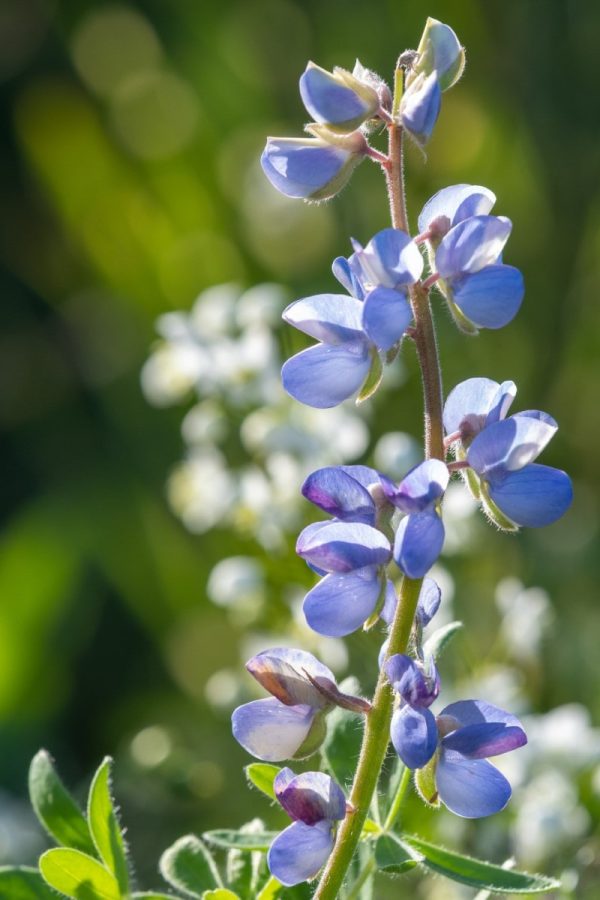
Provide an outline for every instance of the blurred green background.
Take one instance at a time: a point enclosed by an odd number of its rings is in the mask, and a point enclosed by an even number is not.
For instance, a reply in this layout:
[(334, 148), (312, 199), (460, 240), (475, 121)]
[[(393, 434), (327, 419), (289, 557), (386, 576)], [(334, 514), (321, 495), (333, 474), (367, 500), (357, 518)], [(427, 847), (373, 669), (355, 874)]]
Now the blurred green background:
[[(0, 861), (29, 862), (44, 843), (24, 804), (28, 763), (40, 745), (50, 749), (69, 783), (80, 786), (107, 752), (117, 757), (117, 789), (141, 881), (156, 886), (155, 858), (176, 837), (190, 830), (237, 825), (256, 814), (284, 823), (246, 788), (240, 768), (248, 759), (229, 735), (230, 708), (253, 691), (241, 674), (248, 634), (290, 634), (289, 585), (311, 581), (292, 554), (293, 536), (266, 551), (252, 536), (253, 522), (191, 534), (168, 506), (165, 483), (184, 451), (180, 428), (185, 405), (169, 409), (150, 406), (140, 387), (140, 373), (156, 337), (154, 320), (167, 311), (189, 310), (199, 292), (219, 283), (281, 282), (291, 298), (332, 288), (331, 259), (349, 251), (348, 235), (365, 241), (388, 221), (382, 180), (375, 166), (365, 162), (338, 200), (324, 206), (306, 206), (275, 195), (256, 162), (267, 134), (298, 135), (305, 117), (296, 84), (307, 60), (352, 68), (355, 57), (388, 79), (400, 51), (416, 45), (427, 14), (452, 24), (467, 49), (467, 74), (445, 98), (426, 162), (415, 147), (408, 152), (408, 196), (412, 223), (423, 201), (447, 183), (484, 183), (498, 194), (497, 210), (515, 222), (506, 260), (524, 270), (527, 289), (523, 310), (509, 328), (470, 339), (456, 333), (442, 309), (437, 315), (446, 387), (474, 374), (518, 382), (517, 408), (545, 408), (562, 426), (543, 461), (569, 470), (575, 481), (576, 503), (563, 521), (541, 532), (497, 536), (478, 519), (469, 547), (458, 548), (443, 564), (454, 585), (454, 613), (469, 625), (445, 664), (444, 675), (460, 684), (511, 671), (532, 715), (576, 703), (591, 754), (569, 769), (569, 741), (575, 757), (583, 739), (571, 723), (562, 729), (566, 777), (581, 816), (571, 835), (531, 860), (556, 872), (577, 871), (579, 897), (599, 897), (596, 825), (600, 814), (599, 723), (598, 498), (600, 281), (600, 6), (590, 0), (466, 0), (460, 2), (239, 0), (103, 3), (96, 0), (3, 0), (0, 4), (0, 293), (0, 416), (3, 496), (0, 565)], [(516, 659), (498, 635), (502, 616), (493, 595), (508, 575), (551, 596), (551, 621), (535, 654)], [(405, 352), (404, 384), (390, 388), (371, 405), (368, 461), (375, 441), (390, 429), (420, 438), (420, 391), (413, 357)], [(260, 602), (246, 615), (207, 596), (206, 579), (220, 559), (238, 555), (260, 559), (264, 574)], [(377, 637), (358, 634), (347, 641), (351, 662), (339, 670), (356, 672), (367, 688), (374, 677)], [(233, 465), (244, 461), (233, 418), (225, 455)], [(300, 336), (282, 330), (278, 337), (283, 356), (303, 346)], [(497, 859), (514, 849), (505, 832), (487, 840)], [(430, 816), (415, 805), (414, 820), (427, 830)]]

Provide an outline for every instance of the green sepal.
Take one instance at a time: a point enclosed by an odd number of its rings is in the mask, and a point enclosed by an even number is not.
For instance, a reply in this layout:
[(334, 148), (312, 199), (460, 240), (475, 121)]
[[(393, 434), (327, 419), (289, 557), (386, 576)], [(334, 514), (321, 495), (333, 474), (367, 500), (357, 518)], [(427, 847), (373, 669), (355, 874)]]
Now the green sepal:
[(292, 759), (297, 760), (303, 760), (313, 755), (321, 747), (327, 736), (327, 728), (326, 717), (329, 711), (328, 709), (320, 709), (315, 714), (308, 733), (302, 744), (293, 755)]
[[(446, 293), (445, 296), (448, 307), (454, 321), (460, 331), (465, 334), (471, 336), (477, 336), (479, 333), (479, 329), (466, 317), (455, 303), (450, 298), (449, 293)], [(436, 284), (440, 285), (440, 281)]]
[(252, 763), (244, 768), (244, 772), (249, 783), (255, 787), (272, 800), (276, 799), (274, 788), (274, 781), (281, 769), (280, 767), (265, 763)]
[(98, 769), (91, 784), (88, 801), (88, 821), (91, 834), (100, 857), (110, 872), (114, 874), (122, 894), (127, 895), (129, 891), (129, 876), (125, 844), (123, 838), (116, 811), (110, 791), (112, 759), (107, 756)]
[(40, 858), (39, 863), (41, 874), (49, 885), (73, 900), (121, 900), (122, 894), (116, 878), (96, 859), (77, 850), (57, 847), (46, 852)]
[(223, 886), (218, 870), (211, 853), (201, 840), (191, 833), (179, 839), (162, 854), (159, 863), (159, 870), (164, 879), (175, 888), (196, 896), (207, 889), (218, 888)]
[(38, 819), (47, 832), (61, 845), (92, 855), (96, 855), (96, 849), (85, 817), (57, 774), (52, 758), (46, 750), (40, 750), (33, 759), (29, 771), (28, 785), (31, 804)]
[(385, 601), (386, 595), (387, 581), (385, 577), (381, 579), (379, 593), (374, 610), (364, 623), (363, 628), (364, 631), (368, 631), (376, 625), (379, 620)]
[(450, 879), (476, 888), (498, 893), (528, 894), (560, 889), (560, 882), (546, 876), (521, 872), (495, 865), (454, 852), (425, 841), (415, 836), (402, 834), (401, 839), (409, 851), (416, 851), (422, 855), (422, 862), (428, 868)]
[(415, 786), (420, 796), (427, 805), (437, 809), (440, 805), (440, 801), (435, 780), (435, 775), (438, 759), (438, 752), (436, 752), (430, 761), (422, 768), (415, 771)]
[(270, 845), (279, 832), (264, 831), (257, 833), (246, 833), (241, 830), (218, 829), (206, 832), (202, 836), (207, 843), (223, 849), (239, 849), (247, 852), (256, 851), (265, 852), (269, 849)]
[(419, 854), (403, 845), (401, 841), (393, 834), (384, 834), (379, 837), (375, 845), (375, 861), (378, 869), (389, 874), (402, 874), (416, 867), (421, 858)]
[(423, 646), (423, 654), (426, 660), (432, 658), (434, 661), (438, 659), (457, 633), (464, 627), (462, 621), (453, 621), (435, 630), (431, 636), (426, 640)]
[(38, 869), (22, 866), (2, 866), (0, 870), (0, 900), (56, 900), (56, 895), (43, 878)]
[(483, 482), (480, 489), (481, 493), (481, 500), (484, 511), (489, 520), (501, 530), (511, 533), (517, 533), (520, 527), (502, 513), (502, 512), (490, 497), (487, 486)]
[(381, 382), (383, 374), (383, 366), (379, 352), (375, 349), (371, 349), (371, 365), (366, 378), (356, 398), (355, 405), (359, 405), (371, 397), (377, 390)]

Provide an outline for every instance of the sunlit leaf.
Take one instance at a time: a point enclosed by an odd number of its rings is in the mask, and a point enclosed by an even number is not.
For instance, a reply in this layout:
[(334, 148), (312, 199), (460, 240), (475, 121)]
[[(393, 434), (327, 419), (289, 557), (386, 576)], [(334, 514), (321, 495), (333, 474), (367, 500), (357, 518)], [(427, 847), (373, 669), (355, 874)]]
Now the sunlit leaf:
[(99, 854), (109, 870), (114, 874), (122, 894), (127, 894), (129, 887), (129, 878), (125, 846), (110, 791), (110, 783), (112, 762), (111, 758), (106, 758), (97, 771), (91, 784), (88, 802), (88, 822), (93, 839)]
[(274, 839), (277, 836), (278, 832), (265, 831), (260, 833), (245, 833), (241, 831), (223, 829), (204, 832), (203, 837), (208, 843), (221, 848), (228, 849), (238, 849), (248, 851), (259, 851), (266, 852)]
[(97, 860), (77, 850), (58, 848), (47, 851), (39, 859), (40, 870), (45, 880), (53, 887), (74, 900), (121, 900), (121, 893), (116, 878)]
[(29, 793), (32, 806), (41, 824), (59, 844), (94, 855), (96, 851), (85, 816), (63, 784), (57, 773), (48, 751), (40, 750), (33, 759), (29, 771)]
[(244, 771), (249, 782), (271, 799), (276, 799), (273, 784), (275, 778), (281, 770), (280, 767), (264, 763), (252, 763), (245, 767)]
[(37, 869), (26, 867), (0, 867), (0, 900), (56, 900), (56, 894), (50, 889)]
[(208, 889), (222, 887), (222, 882), (218, 870), (211, 854), (202, 841), (194, 835), (188, 835), (181, 838), (163, 853), (159, 865), (160, 871), (165, 880), (176, 888), (197, 896)]

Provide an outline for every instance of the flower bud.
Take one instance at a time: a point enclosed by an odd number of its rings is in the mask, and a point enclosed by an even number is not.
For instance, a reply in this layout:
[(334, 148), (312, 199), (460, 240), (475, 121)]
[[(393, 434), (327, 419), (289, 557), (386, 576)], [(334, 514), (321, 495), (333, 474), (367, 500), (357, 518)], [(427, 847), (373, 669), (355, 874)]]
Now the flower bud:
[(354, 169), (362, 160), (367, 151), (367, 145), (362, 135), (356, 133), (349, 136), (343, 145), (335, 145), (321, 138), (268, 138), (266, 147), (261, 157), (261, 163), (264, 173), (275, 188), (288, 197), (319, 201), (331, 198), (343, 188), (349, 179)]
[(409, 84), (421, 74), (429, 75), (435, 71), (439, 82), (440, 89), (444, 91), (453, 86), (461, 77), (465, 64), (465, 52), (452, 28), (432, 18), (428, 18), (417, 52), (418, 58), (408, 79)]
[(373, 117), (379, 108), (380, 102), (378, 94), (374, 88), (351, 73), (338, 67), (331, 73), (309, 61), (305, 71), (299, 80), (300, 92), (304, 105), (315, 121), (337, 132), (346, 133), (353, 131), (369, 118)]
[(421, 147), (425, 145), (430, 137), (438, 117), (441, 105), (441, 91), (436, 73), (434, 71), (428, 75), (421, 73), (415, 78), (403, 96), (400, 107), (400, 112), (402, 124), (411, 134)]

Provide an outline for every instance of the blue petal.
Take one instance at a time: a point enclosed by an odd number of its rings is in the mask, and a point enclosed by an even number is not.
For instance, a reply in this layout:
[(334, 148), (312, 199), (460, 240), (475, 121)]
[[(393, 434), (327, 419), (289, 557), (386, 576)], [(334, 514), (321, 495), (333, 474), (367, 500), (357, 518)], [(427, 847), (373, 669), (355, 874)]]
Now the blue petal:
[[(307, 110), (316, 122), (340, 126), (346, 126), (348, 131), (357, 127), (366, 119), (371, 117), (379, 106), (378, 96), (373, 89), (368, 95), (368, 101), (340, 82), (335, 75), (310, 62), (299, 81), (301, 98)], [(364, 85), (364, 90), (368, 92), (368, 86)]]
[(511, 787), (507, 780), (495, 767), (485, 760), (479, 759), (466, 759), (459, 754), (442, 749), (436, 772), (436, 784), (441, 801), (455, 814), (467, 818), (480, 818), (496, 813), (505, 807), (511, 795)]
[(275, 188), (288, 197), (309, 199), (318, 195), (343, 174), (343, 170), (351, 164), (355, 155), (351, 151), (313, 139), (303, 138), (268, 138), (266, 146), (261, 157), (261, 163), (264, 173)]
[(341, 520), (347, 520), (374, 525), (376, 509), (372, 498), (368, 490), (348, 472), (352, 467), (344, 467), (332, 466), (319, 469), (308, 476), (302, 487), (302, 494), (311, 502), (333, 516)]
[(445, 707), (439, 715), (455, 718), (458, 727), (487, 723), (501, 723), (509, 727), (515, 727), (522, 728), (521, 723), (517, 717), (510, 713), (485, 701), (479, 700), (466, 700), (454, 702)]
[(287, 705), (304, 704), (316, 709), (327, 705), (327, 700), (314, 686), (308, 678), (307, 673), (314, 679), (324, 679), (335, 684), (335, 678), (332, 672), (311, 654), (305, 651), (289, 648), (272, 648), (255, 655), (246, 664), (246, 668), (261, 685), (281, 702)]
[(410, 324), (413, 317), (410, 305), (404, 294), (398, 291), (380, 286), (369, 292), (363, 304), (363, 328), (368, 337), (378, 349), (386, 351), (392, 348), (401, 338)]
[(425, 578), (423, 582), (419, 596), (416, 614), (416, 616), (422, 628), (426, 627), (438, 611), (441, 601), (441, 591), (439, 585), (431, 578)]
[(447, 435), (463, 430), (470, 435), (475, 435), (485, 426), (487, 418), (499, 388), (499, 384), (491, 379), (480, 377), (474, 377), (460, 383), (449, 393), (444, 406), (443, 417), (444, 427)]
[(365, 488), (368, 490), (381, 483), (381, 474), (376, 470), (364, 465), (346, 465), (338, 467), (349, 475)]
[(405, 705), (395, 711), (392, 718), (390, 734), (393, 745), (397, 753), (407, 767), (413, 769), (421, 768), (429, 761), (435, 752), (437, 746), (438, 734), (435, 718), (429, 709), (413, 709), (410, 705)]
[(452, 278), (467, 273), (473, 273), (497, 261), (510, 234), (512, 227), (510, 220), (505, 217), (485, 216), (473, 216), (459, 223), (451, 229), (441, 241), (435, 256), (437, 272), (444, 278)]
[(496, 394), (492, 400), (485, 424), (487, 426), (505, 418), (516, 396), (517, 390), (515, 383), (511, 381), (506, 381), (499, 385)]
[(330, 408), (336, 406), (354, 394), (362, 385), (369, 371), (371, 362), (367, 343), (357, 343), (340, 346), (320, 344), (300, 352), (288, 360), (282, 368), (282, 380), (285, 390), (298, 401), (315, 408)]
[(463, 276), (452, 283), (452, 299), (466, 317), (478, 327), (494, 329), (502, 328), (512, 320), (520, 308), (524, 294), (524, 283), (522, 274), (518, 269), (507, 265), (489, 265), (477, 272)]
[(571, 504), (573, 496), (572, 484), (568, 475), (561, 470), (538, 464), (531, 464), (518, 471), (508, 473), (500, 480), (489, 481), (489, 492), (492, 499), (504, 514), (517, 525), (528, 527), (542, 527), (553, 523), (565, 513)]
[(437, 459), (429, 459), (415, 466), (402, 480), (397, 487), (387, 480), (382, 481), (385, 493), (390, 502), (406, 513), (421, 512), (442, 496), (448, 484), (449, 478), (449, 472), (445, 463)]
[(232, 715), (232, 731), (234, 736), (244, 749), (259, 759), (270, 762), (275, 762), (292, 758), (303, 743), (310, 730), (315, 712), (313, 708), (303, 705), (287, 706), (274, 698), (266, 698), (245, 704), (235, 709)]
[(407, 516), (401, 521), (396, 534), (394, 549), (394, 559), (401, 570), (410, 578), (415, 579), (423, 577), (429, 570), (438, 558), (443, 546), (445, 532), (441, 518), (433, 510)]
[(488, 215), (496, 201), (495, 195), (485, 187), (465, 184), (460, 184), (444, 188), (431, 197), (424, 206), (419, 216), (418, 223), (419, 234), (427, 231), (434, 220), (442, 216), (448, 219), (451, 226), (455, 225), (460, 221), (474, 215)]
[(314, 826), (308, 826), (301, 822), (294, 822), (274, 839), (267, 856), (267, 863), (271, 874), (286, 886), (293, 886), (314, 877), (326, 862), (333, 848), (334, 841), (331, 824), (325, 821)]
[(389, 540), (379, 531), (368, 525), (360, 523), (338, 522), (334, 520), (323, 524), (321, 528), (315, 530), (310, 525), (302, 531), (297, 540), (296, 551), (301, 557), (325, 571), (343, 573), (365, 567), (382, 565), (388, 562), (391, 556)]
[(331, 294), (322, 294), (301, 299), (289, 305), (281, 315), (284, 320), (299, 330), (325, 343), (336, 344), (359, 340), (363, 337), (362, 321), (363, 305), (359, 300), (345, 295)]
[(381, 619), (389, 625), (392, 623), (397, 606), (398, 600), (394, 584), (390, 579), (387, 579), (386, 584), (386, 589), (384, 603), (381, 613)]
[(335, 259), (332, 265), (332, 271), (337, 280), (345, 287), (349, 294), (360, 300), (364, 300), (364, 291), (359, 280), (351, 269), (348, 259), (341, 256)]
[(317, 633), (332, 637), (339, 637), (347, 635), (358, 629), (374, 611), (381, 591), (381, 583), (375, 567), (366, 567), (347, 574), (331, 574), (322, 579), (305, 597), (303, 608), (308, 625)]
[(415, 138), (422, 146), (430, 137), (440, 112), (441, 104), (441, 92), (436, 72), (433, 72), (423, 80), (419, 77), (412, 83), (403, 96), (400, 109), (402, 120), (402, 124)]
[(477, 435), (467, 452), (467, 460), (473, 469), (481, 476), (495, 482), (505, 477), (506, 473), (522, 469), (536, 458), (555, 434), (558, 426), (552, 418), (544, 414), (543, 419), (526, 416), (512, 416), (507, 419), (491, 424)]
[(344, 818), (346, 813), (346, 801), (344, 793), (340, 787), (330, 776), (320, 772), (306, 772), (289, 778), (289, 770), (281, 770), (285, 773), (280, 777), (281, 773), (274, 779), (274, 788), (277, 799), (291, 818), (301, 821), (307, 825), (313, 825), (324, 820), (340, 820)]
[(429, 707), (438, 696), (440, 687), (440, 681), (434, 662), (430, 662), (430, 671), (426, 674), (422, 665), (404, 654), (395, 654), (390, 657), (385, 665), (386, 674), (395, 692), (397, 692), (406, 703), (414, 707)]
[(422, 255), (414, 241), (404, 231), (393, 228), (386, 228), (376, 234), (363, 249), (359, 244), (357, 250), (350, 259), (350, 268), (361, 275), (361, 283), (393, 289), (415, 283), (422, 274), (424, 264)]
[(521, 727), (502, 723), (485, 723), (473, 724), (461, 728), (445, 736), (442, 741), (442, 746), (448, 750), (455, 751), (468, 758), (473, 759), (499, 755), (518, 748), (527, 743), (527, 736)]

